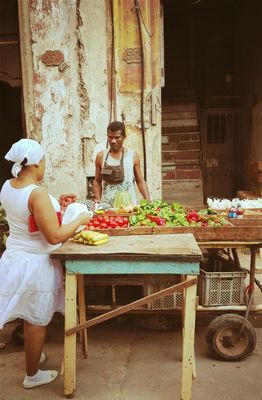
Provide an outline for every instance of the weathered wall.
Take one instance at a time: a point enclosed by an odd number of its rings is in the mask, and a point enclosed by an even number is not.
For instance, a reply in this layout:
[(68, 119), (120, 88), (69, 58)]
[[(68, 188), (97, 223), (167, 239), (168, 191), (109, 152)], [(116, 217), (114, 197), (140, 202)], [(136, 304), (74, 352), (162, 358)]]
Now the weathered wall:
[[(133, 148), (139, 154), (141, 162), (141, 170), (144, 171), (144, 162), (145, 158), (143, 152), (140, 105), (141, 107), (141, 84), (142, 62), (140, 50), (139, 29), (133, 0), (114, 0), (115, 59), (117, 103), (117, 116), (119, 120), (122, 114), (124, 115), (127, 128), (127, 145)], [(144, 52), (144, 115), (146, 154), (146, 175), (151, 197), (156, 198), (162, 196), (161, 166), (161, 106), (160, 83), (160, 35), (159, 31), (160, 23), (160, 5), (158, 0), (149, 1), (144, 0), (139, 1), (140, 7), (140, 12), (141, 28)]]
[[(109, 1), (99, 0), (92, 0), (88, 1), (81, 1), (79, 12), (82, 24), (79, 29), (82, 46), (81, 75), (86, 87), (90, 102), (89, 114), (82, 127), (85, 153), (85, 167), (88, 176), (94, 176), (94, 169), (93, 150), (97, 144), (106, 142), (106, 128), (110, 120), (116, 119), (121, 121), (124, 116), (127, 130), (127, 139), (125, 145), (134, 149), (140, 155), (142, 172), (144, 159), (141, 131), (140, 99), (141, 91), (141, 57), (138, 50), (140, 46), (137, 20), (133, 0), (120, 1), (116, 0), (112, 2), (113, 10), (111, 10)], [(147, 179), (152, 197), (161, 197), (161, 137), (160, 126), (161, 122), (160, 105), (160, 71), (159, 48), (159, 17), (160, 12), (158, 0), (152, 1), (140, 1), (141, 12), (148, 29), (153, 32), (152, 39), (142, 25), (145, 62), (145, 82), (144, 105), (147, 169)], [(152, 122), (152, 110), (155, 106), (155, 117), (154, 126)], [(113, 17), (114, 30), (112, 31), (112, 19)]]
[[(56, 197), (63, 192), (74, 192), (81, 198), (86, 197), (86, 176), (94, 176), (94, 167), (93, 152), (96, 145), (106, 141), (106, 126), (113, 119), (120, 119), (125, 116), (128, 135), (126, 144), (140, 154), (143, 172), (143, 156), (141, 132), (140, 100), (141, 60), (129, 61), (126, 50), (140, 47), (137, 22), (132, 0), (113, 0), (114, 20), (114, 38), (115, 46), (112, 50), (112, 32), (110, 2), (106, 0), (32, 0), (20, 7), (20, 30), (26, 33), (27, 45), (21, 44), (24, 90), (27, 119), (27, 133), (29, 137), (40, 138), (46, 151), (47, 164), (45, 184)], [(147, 164), (147, 179), (152, 197), (161, 197), (161, 132), (159, 33), (159, 1), (140, 0), (141, 12), (148, 29), (153, 32), (152, 38), (142, 26), (145, 60), (145, 81), (144, 106)], [(115, 67), (111, 76), (111, 61), (113, 52), (115, 57)]]
[(79, 18), (81, 22), (79, 25), (79, 42), (81, 43), (80, 58), (81, 62), (80, 69), (81, 85), (86, 95), (85, 113), (82, 115), (81, 126), (81, 136), (83, 137), (84, 159), (85, 169), (87, 176), (94, 176), (95, 170), (93, 155), (94, 149), (97, 144), (106, 141), (106, 128), (110, 121), (109, 108), (110, 108), (108, 90), (108, 80), (110, 80), (110, 72), (108, 56), (108, 45), (110, 45), (110, 34), (108, 26), (108, 11), (105, 0), (81, 0), (79, 7)]
[(26, 107), (32, 114), (33, 123), (27, 127), (27, 136), (42, 138), (42, 142), (46, 155), (46, 167), (45, 184), (53, 194), (57, 196), (63, 192), (74, 192), (81, 196), (86, 194), (85, 177), (82, 160), (82, 146), (80, 137), (81, 101), (81, 88), (79, 84), (79, 67), (78, 54), (79, 44), (77, 38), (77, 1), (71, 0), (66, 2), (57, 0), (47, 0), (43, 1), (31, 0), (28, 12), (28, 21), (20, 19), (20, 24), (29, 22), (32, 44), (31, 48), (32, 54), (32, 66), (26, 65), (27, 71), (32, 70), (32, 76), (27, 77), (32, 79), (33, 100), (30, 107)]

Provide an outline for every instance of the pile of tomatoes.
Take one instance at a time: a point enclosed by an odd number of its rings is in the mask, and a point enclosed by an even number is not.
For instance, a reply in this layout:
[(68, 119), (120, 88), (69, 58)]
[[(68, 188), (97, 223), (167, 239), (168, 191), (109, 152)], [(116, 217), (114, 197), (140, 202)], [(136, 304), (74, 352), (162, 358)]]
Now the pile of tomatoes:
[(62, 212), (65, 211), (65, 210), (68, 205), (77, 201), (77, 196), (75, 194), (71, 193), (69, 194), (62, 194), (59, 199), (59, 201), (60, 207)]
[(127, 228), (129, 220), (128, 217), (122, 216), (104, 216), (98, 215), (100, 216), (94, 216), (86, 226), (87, 229), (90, 230), (111, 229), (118, 228)]

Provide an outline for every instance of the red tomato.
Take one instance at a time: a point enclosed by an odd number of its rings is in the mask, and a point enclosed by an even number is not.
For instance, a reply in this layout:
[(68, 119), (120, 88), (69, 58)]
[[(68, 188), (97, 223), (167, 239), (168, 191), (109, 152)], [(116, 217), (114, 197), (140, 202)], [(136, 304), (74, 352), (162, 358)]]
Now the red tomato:
[(108, 228), (108, 224), (105, 222), (101, 222), (100, 224), (100, 228), (103, 229), (107, 229)]
[(125, 224), (121, 226), (124, 228), (127, 228), (128, 227), (128, 223), (123, 223)]
[(100, 223), (101, 222), (103, 222), (103, 217), (102, 216), (98, 216), (94, 219)]
[(112, 228), (117, 228), (118, 226), (116, 222), (117, 221), (111, 220), (109, 224), (109, 227)]
[(107, 216), (101, 218), (103, 218), (103, 221), (101, 222), (108, 224), (110, 222), (110, 218)]
[(100, 226), (100, 222), (97, 220), (95, 218), (92, 222), (93, 226), (96, 228)]
[(91, 224), (89, 224), (86, 226), (88, 230), (95, 230), (94, 226)]
[(117, 224), (121, 227), (125, 224), (125, 220), (124, 222), (123, 219), (120, 217), (119, 216), (116, 220)]

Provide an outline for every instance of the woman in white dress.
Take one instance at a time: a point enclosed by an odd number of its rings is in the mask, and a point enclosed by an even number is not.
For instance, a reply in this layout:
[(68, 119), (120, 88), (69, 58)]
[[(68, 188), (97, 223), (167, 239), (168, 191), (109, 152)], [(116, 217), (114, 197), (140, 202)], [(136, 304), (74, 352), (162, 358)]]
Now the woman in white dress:
[[(39, 370), (39, 363), (45, 360), (43, 349), (47, 326), (56, 311), (64, 313), (64, 299), (63, 276), (60, 264), (50, 259), (49, 253), (73, 235), (79, 226), (87, 224), (90, 219), (89, 213), (82, 213), (73, 221), (65, 225), (59, 225), (57, 213), (60, 209), (58, 201), (43, 188), (36, 185), (44, 178), (45, 163), (43, 150), (39, 143), (30, 139), (21, 139), (12, 146), (5, 158), (14, 163), (12, 170), (13, 179), (7, 180), (2, 187), (0, 195), (0, 201), (6, 212), (10, 234), (7, 240), (6, 249), (0, 260), (0, 329), (2, 329), (5, 323), (21, 317), (24, 321), (24, 338), (26, 365), (26, 373), (23, 383), (24, 388), (31, 388), (48, 383), (55, 379), (58, 374), (56, 370)], [(35, 232), (29, 232), (28, 223), (30, 214), (34, 219), (36, 226)]]

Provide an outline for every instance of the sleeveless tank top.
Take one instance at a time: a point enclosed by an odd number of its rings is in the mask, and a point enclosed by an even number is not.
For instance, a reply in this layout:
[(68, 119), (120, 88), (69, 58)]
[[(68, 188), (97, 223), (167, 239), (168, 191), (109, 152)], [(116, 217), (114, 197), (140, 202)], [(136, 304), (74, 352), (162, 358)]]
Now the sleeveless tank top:
[[(124, 148), (124, 158), (123, 162), (124, 166), (124, 181), (119, 184), (110, 184), (102, 180), (102, 197), (101, 201), (107, 203), (113, 208), (113, 202), (116, 194), (123, 191), (127, 191), (131, 196), (132, 204), (137, 204), (137, 201), (135, 189), (134, 164), (134, 151), (130, 149)], [(109, 153), (107, 160), (107, 164), (113, 166), (120, 165), (120, 160), (115, 160)], [(103, 165), (105, 160), (108, 153), (108, 149), (103, 150)]]
[[(47, 242), (40, 231), (30, 233), (28, 229), (28, 218), (30, 214), (28, 207), (28, 202), (31, 192), (39, 186), (33, 184), (22, 188), (16, 189), (11, 186), (10, 180), (7, 180), (2, 187), (0, 197), (0, 201), (6, 212), (10, 233), (6, 243), (6, 248), (12, 250), (18, 250), (38, 254), (44, 254), (49, 253), (60, 246), (62, 244), (52, 245)], [(49, 194), (50, 199), (54, 207), (55, 211), (60, 211), (60, 206), (58, 201), (54, 197)]]

